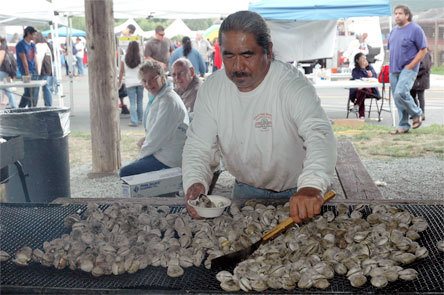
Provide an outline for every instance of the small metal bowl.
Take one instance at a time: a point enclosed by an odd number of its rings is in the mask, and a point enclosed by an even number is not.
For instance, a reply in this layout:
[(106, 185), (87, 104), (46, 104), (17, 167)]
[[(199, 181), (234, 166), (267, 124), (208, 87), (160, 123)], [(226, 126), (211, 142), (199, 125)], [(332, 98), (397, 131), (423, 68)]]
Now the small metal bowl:
[(188, 204), (195, 209), (199, 216), (205, 218), (213, 218), (217, 217), (221, 215), (225, 209), (227, 207), (231, 205), (231, 200), (228, 198), (222, 196), (214, 195), (208, 195), (207, 197), (217, 206), (213, 208), (208, 208), (196, 206), (195, 201), (196, 200), (188, 200)]

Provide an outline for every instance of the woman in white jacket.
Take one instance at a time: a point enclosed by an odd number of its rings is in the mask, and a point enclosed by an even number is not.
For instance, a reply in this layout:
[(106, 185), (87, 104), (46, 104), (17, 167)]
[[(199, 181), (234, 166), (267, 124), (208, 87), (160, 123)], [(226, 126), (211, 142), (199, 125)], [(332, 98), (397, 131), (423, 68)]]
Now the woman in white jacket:
[(186, 137), (186, 133), (189, 123), (189, 117), (185, 106), (178, 94), (173, 90), (173, 86), (168, 82), (164, 71), (162, 67), (158, 62), (152, 61), (147, 61), (140, 68), (139, 73), (142, 83), (149, 93), (149, 100), (143, 116), (143, 125), (145, 129), (146, 136), (137, 143), (140, 148), (139, 159), (126, 166), (122, 167), (120, 171), (121, 177), (155, 171), (173, 167), (180, 167), (182, 160), (182, 153)]

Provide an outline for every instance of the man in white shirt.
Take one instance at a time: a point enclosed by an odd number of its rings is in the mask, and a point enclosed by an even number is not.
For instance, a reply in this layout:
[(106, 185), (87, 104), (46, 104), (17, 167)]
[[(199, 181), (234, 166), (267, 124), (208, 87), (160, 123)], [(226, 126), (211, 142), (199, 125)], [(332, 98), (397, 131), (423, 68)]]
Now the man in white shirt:
[[(208, 77), (198, 92), (194, 110), (194, 118), (187, 133), (187, 139), (183, 154), (183, 182), (185, 194), (185, 201), (196, 198), (207, 191), (212, 177), (212, 168), (217, 166), (221, 155), (226, 169), (237, 179), (233, 191), (233, 198), (290, 198), (290, 214), (296, 223), (319, 214), (323, 202), (322, 197), (330, 185), (336, 161), (336, 142), (329, 120), (320, 105), (320, 101), (313, 86), (296, 68), (282, 62), (274, 60), (269, 30), (263, 18), (255, 12), (241, 11), (228, 16), (221, 25), (219, 39), (225, 71), (219, 71)], [(194, 209), (188, 206), (187, 208), (192, 217), (198, 217)]]
[(84, 45), (79, 37), (77, 37), (75, 46), (76, 50), (75, 59), (76, 57), (76, 64), (78, 69), (78, 73), (80, 76), (84, 75), (84, 67), (83, 63), (84, 53), (85, 46)]

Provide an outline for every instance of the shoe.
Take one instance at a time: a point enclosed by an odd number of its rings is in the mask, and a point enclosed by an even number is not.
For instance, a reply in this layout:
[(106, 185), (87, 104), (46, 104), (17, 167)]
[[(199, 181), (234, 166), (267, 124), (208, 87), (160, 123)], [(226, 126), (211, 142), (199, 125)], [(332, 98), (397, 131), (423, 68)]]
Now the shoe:
[(133, 127), (138, 127), (138, 124), (133, 123), (129, 123), (128, 126)]
[(412, 128), (415, 129), (419, 128), (420, 127), (422, 123), (421, 116), (417, 116), (413, 118)]
[(358, 118), (361, 120), (365, 120), (365, 116), (362, 116)]
[(389, 132), (391, 133), (389, 134), (393, 135), (397, 135), (404, 134), (409, 132), (409, 129), (402, 129), (398, 128)]

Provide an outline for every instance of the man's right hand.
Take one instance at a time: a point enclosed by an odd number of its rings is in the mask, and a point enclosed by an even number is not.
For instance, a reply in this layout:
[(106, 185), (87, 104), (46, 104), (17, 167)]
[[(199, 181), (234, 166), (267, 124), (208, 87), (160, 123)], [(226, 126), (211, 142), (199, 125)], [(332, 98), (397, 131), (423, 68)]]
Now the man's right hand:
[(200, 218), (195, 209), (189, 205), (188, 204), (188, 200), (193, 200), (197, 198), (200, 194), (204, 194), (205, 192), (205, 188), (203, 184), (199, 183), (195, 183), (189, 187), (186, 193), (185, 198), (185, 205), (187, 209), (188, 212), (192, 218)]

